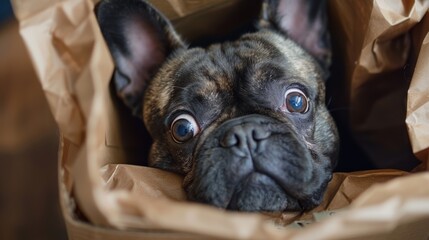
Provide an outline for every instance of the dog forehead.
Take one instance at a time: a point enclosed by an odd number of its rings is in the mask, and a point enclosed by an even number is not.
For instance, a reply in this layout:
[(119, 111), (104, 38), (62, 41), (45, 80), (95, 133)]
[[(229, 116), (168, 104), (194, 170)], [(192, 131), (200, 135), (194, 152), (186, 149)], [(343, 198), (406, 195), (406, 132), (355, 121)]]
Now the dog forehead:
[[(320, 77), (316, 68), (315, 60), (293, 42), (277, 34), (267, 31), (261, 31), (256, 33), (246, 34), (236, 41), (211, 45), (207, 48), (194, 48), (183, 51), (175, 55), (162, 67), (155, 83), (157, 105), (162, 109), (166, 109), (176, 93), (187, 90), (193, 94), (200, 96), (213, 103), (220, 97), (219, 92), (225, 93), (229, 91), (232, 95), (234, 89), (241, 83), (248, 81), (251, 86), (249, 90), (256, 90), (263, 87), (271, 80), (266, 75), (276, 67), (282, 71), (283, 77), (291, 77), (299, 79), (300, 83), (317, 91), (318, 85), (316, 80)], [(240, 90), (246, 91), (246, 86), (242, 85)], [(192, 91), (188, 90), (192, 85)]]

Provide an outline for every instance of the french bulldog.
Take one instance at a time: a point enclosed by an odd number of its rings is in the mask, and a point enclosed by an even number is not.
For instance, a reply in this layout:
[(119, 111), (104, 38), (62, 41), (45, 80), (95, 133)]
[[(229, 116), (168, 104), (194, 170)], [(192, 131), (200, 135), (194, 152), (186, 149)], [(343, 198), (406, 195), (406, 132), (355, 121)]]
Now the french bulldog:
[(149, 156), (149, 165), (158, 168), (184, 175), (183, 187), (189, 200), (213, 205), (220, 208), (242, 211), (302, 211), (310, 209), (320, 204), (335, 165), (338, 152), (338, 136), (336, 127), (325, 105), (325, 82), (328, 76), (331, 57), (325, 0), (264, 0), (259, 20), (255, 21), (257, 30), (243, 34), (238, 39), (214, 44), (204, 47), (189, 47), (181, 38), (167, 18), (149, 3), (142, 0), (104, 0), (97, 6), (96, 13), (101, 30), (113, 58), (116, 68), (112, 79), (118, 96), (134, 115), (141, 117), (153, 140)]

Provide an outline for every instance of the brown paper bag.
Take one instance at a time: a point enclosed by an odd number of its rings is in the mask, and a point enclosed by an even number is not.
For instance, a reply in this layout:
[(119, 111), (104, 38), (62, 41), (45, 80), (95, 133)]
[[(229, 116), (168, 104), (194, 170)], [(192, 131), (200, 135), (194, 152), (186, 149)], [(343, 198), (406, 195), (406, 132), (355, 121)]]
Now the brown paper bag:
[[(428, 238), (429, 210), (429, 173), (408, 174), (400, 171), (390, 170), (359, 172), (347, 174), (337, 173), (331, 182), (322, 205), (311, 212), (303, 214), (293, 213), (264, 214), (231, 212), (204, 205), (186, 202), (181, 185), (181, 176), (151, 168), (120, 163), (144, 162), (143, 157), (149, 146), (141, 124), (127, 116), (111, 92), (109, 83), (113, 68), (113, 63), (98, 27), (93, 10), (95, 1), (85, 0), (41, 0), (36, 4), (29, 1), (15, 0), (13, 4), (16, 15), (20, 22), (21, 34), (25, 41), (40, 80), (62, 134), (59, 162), (59, 182), (62, 207), (70, 239), (131, 239), (178, 238), (279, 239), (402, 239), (406, 238), (423, 239)], [(427, 38), (428, 1), (394, 0), (354, 1), (330, 0), (331, 12), (339, 27), (333, 31), (335, 35), (345, 37), (341, 47), (344, 52), (343, 58), (346, 63), (346, 78), (352, 80), (354, 87), (378, 79), (385, 71), (400, 68), (405, 56), (394, 51), (396, 35), (418, 33), (423, 37), (399, 41), (400, 50), (404, 50), (407, 43), (422, 47), (415, 51), (414, 57), (419, 58), (413, 79), (413, 86), (422, 82), (429, 69), (424, 67)], [(191, 31), (193, 23), (205, 16), (222, 16), (222, 20), (211, 19), (207, 24), (225, 21), (223, 13), (249, 1), (239, 0), (230, 1), (214, 0), (197, 1), (187, 0), (152, 1), (172, 19), (182, 32)], [(416, 134), (412, 139), (414, 148), (418, 152), (427, 151), (427, 141)], [(414, 114), (415, 104), (410, 104), (409, 116), (421, 117), (428, 113), (417, 107), (419, 114)], [(310, 220), (318, 222), (302, 228), (295, 228), (306, 224)], [(359, 87), (352, 91), (353, 101)], [(412, 98), (410, 93), (410, 103), (417, 102)], [(429, 88), (418, 86), (421, 91)], [(427, 161), (427, 155), (421, 159)]]
[(414, 38), (412, 43), (414, 47), (414, 54), (415, 68), (411, 83), (408, 90), (407, 113), (406, 121), (413, 151), (423, 163), (422, 169), (429, 170), (429, 118), (428, 114), (429, 110), (428, 102), (429, 86), (428, 82), (429, 76), (428, 64), (429, 54), (429, 17), (427, 13), (419, 25), (413, 29), (413, 34)]
[[(420, 163), (417, 159), (413, 156), (405, 122), (407, 90), (412, 78), (422, 70), (415, 69), (415, 63), (420, 51), (420, 46), (428, 30), (421, 26), (428, 20), (423, 19), (427, 12), (427, 1), (380, 1), (334, 1), (331, 17), (333, 28), (334, 52), (340, 60), (332, 74), (338, 79), (334, 84), (341, 86), (331, 102), (338, 103), (334, 108), (345, 108), (346, 116), (342, 119), (350, 130), (358, 148), (362, 150), (364, 156), (368, 158), (372, 165), (378, 168), (394, 168), (406, 170), (410, 170)], [(421, 19), (423, 23), (417, 24)]]

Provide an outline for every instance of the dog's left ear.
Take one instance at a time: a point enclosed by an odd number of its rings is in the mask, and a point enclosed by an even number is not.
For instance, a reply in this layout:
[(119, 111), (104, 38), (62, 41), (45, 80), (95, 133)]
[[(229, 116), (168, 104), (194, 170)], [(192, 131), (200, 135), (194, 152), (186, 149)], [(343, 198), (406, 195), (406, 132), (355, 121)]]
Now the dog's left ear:
[(282, 32), (297, 43), (309, 53), (318, 60), (322, 67), (326, 70), (329, 68), (331, 61), (331, 52), (330, 39), (327, 27), (327, 0), (264, 0), (260, 26), (263, 27), (273, 27)]
[(144, 91), (148, 84), (171, 53), (180, 48), (185, 48), (185, 44), (181, 40), (166, 17), (165, 17), (148, 3), (143, 0), (102, 0), (96, 9), (96, 13), (101, 30), (111, 53), (116, 66), (114, 78), (114, 82), (117, 93), (121, 99), (132, 111), (135, 116), (142, 117), (142, 104)]

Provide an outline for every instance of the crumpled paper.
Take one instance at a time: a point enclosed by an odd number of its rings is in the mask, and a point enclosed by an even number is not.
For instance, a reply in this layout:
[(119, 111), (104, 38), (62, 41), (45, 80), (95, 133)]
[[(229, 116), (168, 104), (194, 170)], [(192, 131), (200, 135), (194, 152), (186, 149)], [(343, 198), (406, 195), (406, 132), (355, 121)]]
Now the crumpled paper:
[[(428, 237), (429, 211), (429, 172), (409, 173), (396, 170), (379, 170), (350, 173), (336, 173), (328, 188), (322, 205), (308, 213), (240, 213), (227, 211), (209, 206), (187, 202), (181, 186), (182, 177), (168, 172), (129, 163), (143, 163), (150, 142), (140, 122), (128, 115), (111, 90), (110, 81), (114, 66), (97, 24), (93, 11), (96, 0), (41, 0), (36, 4), (29, 1), (14, 0), (13, 4), (23, 37), (61, 133), (61, 145), (59, 157), (59, 182), (62, 208), (70, 239), (111, 239), (178, 238), (281, 239), (403, 239), (407, 238), (424, 239)], [(350, 102), (354, 111), (352, 125), (357, 127), (358, 139), (371, 139), (371, 130), (394, 129), (405, 121), (405, 114), (384, 110), (383, 103), (396, 100), (395, 90), (406, 91), (408, 83), (389, 82), (406, 63), (414, 67), (409, 95), (407, 119), (413, 149), (425, 164), (428, 160), (426, 95), (429, 89), (424, 80), (429, 70), (425, 67), (428, 56), (427, 39), (429, 1), (393, 0), (354, 1), (330, 0), (330, 12), (338, 27), (333, 30), (333, 35), (345, 37), (339, 47), (343, 49), (344, 70), (350, 93)], [(153, 1), (184, 33), (192, 38), (200, 35), (192, 33), (193, 23), (201, 21), (206, 16), (228, 16), (218, 15), (248, 2), (243, 0), (226, 1), (218, 0), (193, 1), (189, 0), (171, 0), (163, 2)], [(300, 228), (290, 227), (300, 221), (311, 221), (325, 211), (334, 211), (335, 215)], [(368, 97), (364, 105), (357, 100), (363, 99), (365, 86), (376, 87), (378, 97)], [(368, 145), (367, 151), (378, 151), (389, 146)], [(376, 118), (384, 111), (385, 118)], [(215, 17), (206, 23), (215, 23)], [(405, 135), (401, 141), (409, 142)]]
[[(340, 101), (336, 101), (340, 108), (347, 109), (346, 123), (352, 134), (354, 140), (363, 153), (376, 168), (395, 168), (409, 171), (421, 163), (413, 156), (411, 144), (414, 145), (421, 140), (409, 140), (407, 132), (407, 126), (404, 120), (409, 114), (407, 110), (407, 90), (410, 84), (425, 69), (416, 65), (423, 38), (427, 33), (427, 28), (422, 27), (427, 20), (428, 1), (422, 0), (394, 1), (382, 0), (374, 1), (333, 1), (331, 15), (334, 44), (334, 51), (344, 62), (331, 72), (337, 78), (336, 85), (344, 84), (344, 88), (337, 91), (343, 95)], [(345, 73), (339, 75), (335, 73), (345, 71)]]
[(429, 93), (429, 85), (427, 80), (429, 75), (427, 62), (429, 58), (429, 18), (427, 13), (421, 22), (413, 31), (415, 39), (414, 40), (415, 46), (414, 53), (417, 57), (416, 60), (414, 74), (408, 91), (407, 112), (406, 121), (413, 151), (423, 163), (422, 169), (429, 170), (429, 132), (428, 130), (429, 118), (428, 114), (429, 110), (429, 103), (428, 99)]

